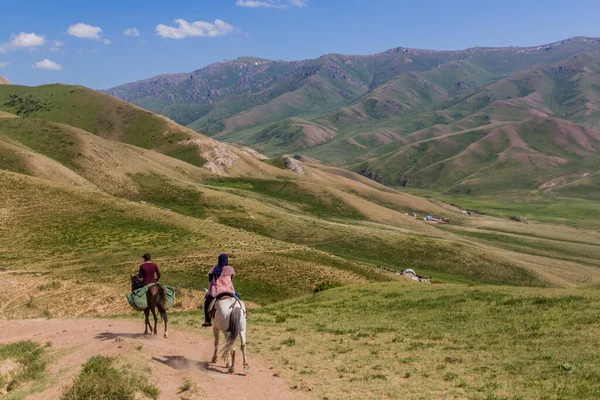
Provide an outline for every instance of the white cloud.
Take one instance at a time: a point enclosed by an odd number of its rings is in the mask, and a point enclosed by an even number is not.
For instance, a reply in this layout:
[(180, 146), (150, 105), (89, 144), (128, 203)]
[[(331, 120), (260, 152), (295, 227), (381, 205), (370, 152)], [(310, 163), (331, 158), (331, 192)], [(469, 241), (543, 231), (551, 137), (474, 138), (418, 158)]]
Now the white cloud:
[(9, 65), (9, 62), (0, 62), (0, 67), (5, 67)]
[(45, 60), (37, 62), (31, 66), (34, 68), (49, 70), (62, 70), (63, 68), (62, 66), (48, 59), (43, 59)]
[(140, 35), (140, 33), (138, 29), (134, 27), (135, 28), (128, 28), (123, 31), (123, 34), (126, 36), (132, 36), (139, 37)]
[(103, 43), (106, 45), (108, 45), (112, 43), (110, 40), (105, 38), (104, 40), (103, 38)]
[(278, 8), (280, 9), (287, 8), (290, 6), (301, 8), (306, 6), (308, 0), (237, 0), (235, 4), (239, 7), (256, 8)]
[(38, 35), (34, 33), (29, 33), (21, 32), (17, 35), (11, 35), (11, 41), (1, 44), (0, 45), (0, 54), (5, 53), (10, 50), (16, 50), (24, 48), (28, 48), (33, 50), (37, 47), (44, 45), (46, 41), (43, 35)]
[(67, 30), (68, 34), (79, 38), (88, 39), (101, 40), (100, 36), (102, 32), (102, 28), (93, 26), (81, 22), (70, 26)]
[(217, 19), (213, 23), (202, 21), (198, 21), (190, 23), (182, 19), (176, 19), (175, 22), (178, 26), (177, 27), (160, 24), (156, 26), (156, 31), (158, 35), (165, 38), (178, 39), (183, 39), (189, 37), (215, 37), (225, 35), (231, 33), (235, 30), (235, 27), (221, 20)]
[(33, 48), (39, 46), (45, 45), (45, 37), (41, 36), (34, 33), (28, 33), (20, 32), (20, 35), (13, 35), (11, 41), (9, 45), (16, 49), (17, 48)]
[(57, 41), (59, 40), (55, 41), (52, 47), (51, 46), (50, 51), (56, 52), (60, 51), (60, 49), (66, 44), (62, 41)]

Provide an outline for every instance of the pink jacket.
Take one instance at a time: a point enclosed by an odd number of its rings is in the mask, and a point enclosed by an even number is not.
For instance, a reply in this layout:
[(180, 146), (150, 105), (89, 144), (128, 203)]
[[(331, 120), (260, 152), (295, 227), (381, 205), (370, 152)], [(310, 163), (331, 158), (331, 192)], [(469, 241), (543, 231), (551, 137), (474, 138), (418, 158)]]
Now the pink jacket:
[[(209, 292), (212, 297), (215, 297), (222, 293), (229, 293), (234, 294), (235, 290), (233, 285), (232, 278), (235, 274), (234, 270), (231, 266), (227, 265), (223, 269), (222, 273), (218, 279), (213, 278), (210, 283)], [(214, 273), (215, 266), (209, 271), (209, 275)]]

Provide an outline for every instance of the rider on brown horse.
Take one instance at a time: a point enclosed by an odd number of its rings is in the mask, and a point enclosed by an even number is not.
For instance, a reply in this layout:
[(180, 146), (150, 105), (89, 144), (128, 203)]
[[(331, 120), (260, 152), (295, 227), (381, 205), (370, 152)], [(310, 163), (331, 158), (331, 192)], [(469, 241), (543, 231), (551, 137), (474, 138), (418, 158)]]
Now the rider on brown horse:
[[(148, 334), (148, 326), (150, 329), (150, 333), (156, 335), (157, 333), (157, 320), (156, 309), (158, 308), (165, 325), (164, 337), (168, 338), (167, 327), (168, 322), (167, 309), (167, 292), (164, 286), (157, 283), (161, 276), (158, 266), (150, 261), (152, 257), (147, 253), (142, 256), (145, 261), (139, 268), (138, 276), (131, 275), (132, 285), (132, 292), (143, 287), (150, 284), (154, 284), (146, 292), (146, 302), (147, 306), (144, 310), (145, 318), (145, 334)], [(150, 324), (149, 317), (151, 311), (154, 318), (154, 327)]]
[(152, 256), (148, 253), (146, 253), (141, 257), (146, 261), (140, 265), (139, 270), (138, 277), (141, 279), (144, 286), (153, 283), (157, 283), (161, 276), (158, 266), (150, 261)]

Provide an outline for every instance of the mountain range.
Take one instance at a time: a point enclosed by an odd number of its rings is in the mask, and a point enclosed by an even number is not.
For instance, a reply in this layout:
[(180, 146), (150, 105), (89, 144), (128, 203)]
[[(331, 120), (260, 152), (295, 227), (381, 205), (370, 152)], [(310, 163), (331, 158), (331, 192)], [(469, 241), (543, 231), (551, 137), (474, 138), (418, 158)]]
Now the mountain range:
[(598, 179), (600, 136), (600, 38), (577, 37), (535, 47), (475, 48), (458, 51), (433, 51), (399, 47), (382, 53), (360, 56), (330, 54), (311, 60), (286, 62), (247, 57), (216, 63), (191, 73), (163, 75), (109, 89), (107, 93), (168, 117), (189, 128), (220, 140), (245, 145), (271, 156), (291, 153), (355, 171), (387, 185), (424, 188), (451, 193), (486, 193), (505, 189), (552, 190), (563, 193), (590, 196), (580, 186), (592, 186)]

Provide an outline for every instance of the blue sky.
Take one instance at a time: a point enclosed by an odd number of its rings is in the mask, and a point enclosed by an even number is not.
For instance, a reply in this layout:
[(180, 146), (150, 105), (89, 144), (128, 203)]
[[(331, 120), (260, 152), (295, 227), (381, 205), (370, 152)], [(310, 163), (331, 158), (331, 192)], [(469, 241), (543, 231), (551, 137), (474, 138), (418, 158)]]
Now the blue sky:
[(106, 88), (164, 73), (193, 71), (216, 61), (247, 55), (286, 60), (313, 58), (327, 53), (368, 54), (399, 46), (438, 49), (460, 49), (475, 46), (523, 46), (547, 43), (579, 35), (600, 37), (600, 0), (578, 1), (551, 0), (536, 2), (528, 0), (496, 2), (464, 0), (454, 2), (437, 0), (414, 2), (395, 0), (220, 0), (171, 1), (139, 0), (118, 1), (106, 0), (102, 2), (30, 0), (26, 2), (4, 2), (0, 7), (2, 18), (0, 29), (0, 74), (15, 83), (30, 85), (59, 82), (83, 85), (94, 88)]

